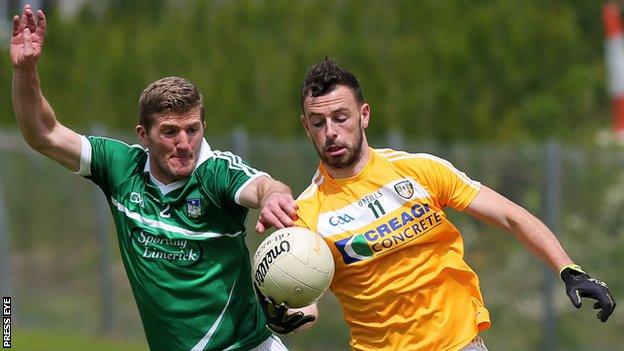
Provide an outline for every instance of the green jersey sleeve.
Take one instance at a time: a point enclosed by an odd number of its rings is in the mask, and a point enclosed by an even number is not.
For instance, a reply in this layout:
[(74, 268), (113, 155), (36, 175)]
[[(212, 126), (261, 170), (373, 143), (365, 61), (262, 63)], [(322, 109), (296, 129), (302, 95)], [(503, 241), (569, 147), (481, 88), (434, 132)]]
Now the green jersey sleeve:
[(91, 180), (103, 189), (105, 194), (109, 195), (114, 188), (126, 179), (127, 179), (131, 172), (136, 172), (138, 163), (145, 163), (147, 156), (146, 152), (140, 145), (131, 145), (119, 140), (102, 137), (92, 136), (82, 138), (81, 164), (79, 174)]
[(215, 162), (215, 167), (210, 168), (214, 173), (204, 179), (202, 183), (207, 184), (213, 189), (212, 193), (218, 194), (218, 201), (224, 207), (240, 207), (240, 195), (244, 188), (255, 179), (260, 176), (269, 176), (267, 173), (259, 171), (249, 166), (241, 157), (229, 152), (224, 152), (217, 150), (213, 150), (213, 162)]

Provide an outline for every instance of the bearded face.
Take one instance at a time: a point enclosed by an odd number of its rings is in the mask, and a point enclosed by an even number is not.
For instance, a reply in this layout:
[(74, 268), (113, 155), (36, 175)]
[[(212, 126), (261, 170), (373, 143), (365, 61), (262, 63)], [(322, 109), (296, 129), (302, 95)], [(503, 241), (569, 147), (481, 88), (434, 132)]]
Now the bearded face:
[(343, 86), (339, 86), (332, 91), (325, 95), (315, 97), (307, 96), (304, 101), (304, 113), (302, 121), (308, 135), (312, 141), (318, 154), (325, 166), (331, 169), (348, 173), (358, 168), (363, 161), (368, 148), (365, 132), (370, 114), (370, 107), (365, 103), (359, 103), (350, 88)]

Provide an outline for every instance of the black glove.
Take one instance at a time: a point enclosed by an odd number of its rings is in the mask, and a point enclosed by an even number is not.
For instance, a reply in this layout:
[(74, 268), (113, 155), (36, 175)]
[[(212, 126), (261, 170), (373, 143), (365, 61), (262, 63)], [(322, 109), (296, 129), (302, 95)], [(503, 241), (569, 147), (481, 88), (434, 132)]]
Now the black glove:
[(598, 301), (594, 305), (594, 309), (600, 309), (597, 316), (602, 322), (606, 321), (612, 313), (616, 305), (614, 298), (612, 297), (606, 284), (602, 281), (591, 277), (586, 273), (577, 265), (568, 265), (561, 271), (560, 275), (566, 286), (566, 292), (572, 303), (576, 308), (580, 308), (582, 304), (581, 298), (589, 297)]
[(287, 313), (289, 307), (283, 303), (276, 305), (275, 301), (271, 298), (263, 295), (254, 282), (254, 287), (260, 304), (266, 318), (269, 329), (276, 333), (283, 334), (288, 334), (292, 332), (303, 325), (316, 319), (315, 315), (306, 315), (302, 312), (296, 312), (292, 314)]

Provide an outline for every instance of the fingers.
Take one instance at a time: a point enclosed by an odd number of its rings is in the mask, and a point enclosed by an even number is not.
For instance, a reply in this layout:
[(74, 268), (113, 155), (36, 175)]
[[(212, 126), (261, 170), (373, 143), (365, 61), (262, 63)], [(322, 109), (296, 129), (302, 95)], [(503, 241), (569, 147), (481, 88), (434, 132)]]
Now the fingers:
[(299, 320), (304, 318), (304, 314), (301, 312), (293, 312), (295, 313), (285, 315), (284, 324), (286, 324), (293, 329), (297, 329), (294, 326)]
[(13, 21), (13, 28), (12, 32), (13, 36), (15, 36), (22, 32), (25, 28), (29, 29), (31, 34), (35, 34), (43, 38), (47, 25), (47, 21), (44, 12), (41, 10), (37, 10), (36, 14), (37, 18), (36, 20), (30, 3), (24, 6), (24, 10), (21, 17), (18, 15), (14, 15), (12, 19)]
[(47, 21), (44, 13), (42, 10), (38, 10), (37, 13), (38, 22), (38, 26), (44, 29), (47, 27)]
[(293, 322), (292, 327), (293, 329), (297, 329), (304, 325), (305, 324), (313, 321), (317, 318), (313, 315), (303, 315), (303, 313), (299, 312), (302, 316), (297, 320)]
[(317, 317), (313, 315), (305, 315), (303, 312), (299, 311), (285, 316), (286, 317), (283, 322), (284, 325), (287, 326), (288, 331), (291, 332), (299, 328), (305, 324), (314, 321)]
[(599, 320), (604, 323), (605, 322), (607, 321), (609, 317), (612, 313), (613, 312), (613, 308), (609, 309), (608, 308), (604, 308), (596, 315)]
[(267, 229), (273, 226), (278, 229), (281, 229), (285, 227), (279, 219), (272, 213), (265, 213), (263, 210), (257, 223), (256, 224), (255, 230), (260, 234), (264, 233)]
[(613, 312), (616, 304), (605, 285), (604, 287), (601, 285), (597, 285), (593, 282), (579, 289), (572, 289), (567, 293), (575, 307), (580, 308), (581, 306), (581, 297), (597, 300), (593, 305), (593, 309), (600, 309), (596, 317), (605, 323), (609, 317)]
[(576, 308), (580, 308), (582, 305), (581, 297), (579, 293), (578, 289), (573, 289), (567, 292), (567, 293), (572, 303)]
[(38, 25), (36, 31), (37, 35), (38, 35), (43, 38), (45, 34), (45, 30), (47, 26), (47, 21), (44, 13), (41, 9), (37, 11)]
[(273, 226), (278, 229), (280, 229), (293, 226), (298, 218), (296, 211), (297, 210), (297, 206), (294, 200), (290, 194), (276, 194), (271, 195), (262, 208), (258, 222), (255, 229), (258, 233), (262, 233), (267, 229)]
[(288, 215), (289, 219), (295, 220), (298, 218), (297, 214), (296, 210), (297, 212), (298, 207), (292, 196), (288, 195), (283, 197), (282, 197), (279, 202), (280, 208)]
[(599, 310), (601, 310), (597, 313), (596, 317), (602, 322), (606, 322), (609, 317), (612, 313), (614, 308), (609, 305), (607, 306), (603, 306), (600, 302), (596, 302), (593, 306), (594, 309)]
[(13, 18), (13, 30), (12, 35), (14, 36), (18, 35), (21, 31), (21, 25), (20, 16), (16, 15), (14, 15)]
[(23, 32), (24, 44), (23, 54), (26, 58), (32, 55), (34, 51), (33, 49), (33, 45), (31, 33), (29, 29), (30, 28), (25, 28)]
[(614, 310), (616, 304), (610, 294), (606, 293), (607, 294), (602, 294), (595, 297), (598, 301), (593, 305), (594, 309), (602, 309), (598, 312), (597, 316), (602, 322), (606, 322), (607, 320)]
[(24, 28), (26, 28), (27, 19), (26, 18), (26, 12), (25, 14), (27, 7), (28, 9), (30, 5), (26, 5), (25, 8), (24, 12), (23, 12), (21, 17), (20, 20), (20, 31), (23, 31)]
[(25, 6), (24, 14), (26, 18), (26, 27), (32, 32), (30, 33), (35, 33), (37, 26), (35, 18), (32, 10), (29, 4)]
[(287, 313), (288, 307), (284, 304), (283, 303), (275, 307), (275, 312), (274, 316), (275, 320), (279, 321), (283, 321), (285, 316), (287, 316)]
[(289, 194), (284, 196), (276, 197), (275, 201), (269, 209), (270, 209), (279, 222), (283, 227), (289, 227), (294, 225), (294, 221), (297, 217), (296, 208), (296, 204), (293, 199)]
[[(274, 308), (269, 309), (269, 314), (267, 317), (267, 321), (270, 328), (274, 331), (281, 334), (287, 334), (292, 332), (307, 323), (314, 321), (317, 317), (314, 315), (306, 315), (300, 311), (289, 314), (288, 312), (289, 308), (286, 304), (282, 303), (278, 305), (272, 304), (270, 305)], [(273, 303), (272, 299), (270, 302)]]
[(46, 18), (44, 12), (41, 10), (37, 10), (36, 13), (37, 19), (35, 19), (35, 14), (30, 4), (25, 4), (23, 12), (21, 18), (17, 15), (13, 16), (14, 26), (17, 18), (19, 23), (22, 27), (22, 29), (28, 27), (31, 31), (31, 33), (34, 33), (38, 26), (45, 30), (47, 23)]
[(306, 315), (303, 314), (303, 312), (298, 312), (295, 314), (297, 318), (296, 319), (291, 319), (291, 325), (293, 330), (298, 329), (303, 325), (307, 323), (309, 323), (315, 320), (316, 316), (310, 314)]
[(255, 231), (260, 234), (263, 234), (267, 228), (264, 225), (260, 220), (258, 220), (255, 226)]

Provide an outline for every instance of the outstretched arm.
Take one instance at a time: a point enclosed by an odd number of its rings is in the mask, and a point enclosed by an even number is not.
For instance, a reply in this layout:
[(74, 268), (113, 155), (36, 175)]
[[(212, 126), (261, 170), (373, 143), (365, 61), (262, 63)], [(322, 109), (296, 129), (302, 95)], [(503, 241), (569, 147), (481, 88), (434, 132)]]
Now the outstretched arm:
[(613, 311), (616, 304), (606, 284), (599, 280), (591, 277), (578, 266), (573, 264), (572, 260), (564, 250), (554, 234), (541, 221), (524, 209), (491, 189), (483, 186), (479, 193), (465, 211), (471, 215), (487, 223), (494, 225), (511, 233), (537, 256), (550, 265), (552, 269), (559, 273), (566, 286), (566, 293), (575, 307), (580, 308), (582, 303), (581, 298), (587, 297), (597, 300), (593, 307), (600, 310), (597, 316), (602, 322), (606, 321)]
[(291, 190), (288, 186), (267, 176), (260, 176), (254, 180), (243, 189), (240, 196), (240, 201), (242, 205), (251, 208), (261, 208), (261, 213), (254, 229), (259, 233), (263, 233), (272, 226), (278, 229), (293, 226), (296, 218), (296, 211), (297, 207), (293, 198)]
[(13, 29), (11, 41), (10, 52), (13, 68), (13, 103), (17, 121), (25, 141), (35, 150), (55, 160), (70, 170), (77, 171), (80, 165), (81, 139), (79, 135), (59, 123), (56, 118), (53, 109), (42, 94), (40, 81), (37, 69), (37, 64), (42, 52), (47, 22), (43, 12), (38, 10), (35, 16), (30, 5), (25, 5), (22, 16), (14, 15), (13, 20)]
[(511, 233), (537, 256), (550, 265), (552, 269), (558, 272), (566, 265), (572, 264), (572, 261), (560, 244), (556, 237), (548, 227), (525, 209), (509, 200), (486, 186), (482, 186), (480, 192), (468, 207), (465, 212), (484, 222), (498, 227)]

